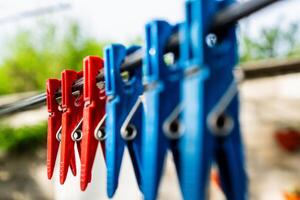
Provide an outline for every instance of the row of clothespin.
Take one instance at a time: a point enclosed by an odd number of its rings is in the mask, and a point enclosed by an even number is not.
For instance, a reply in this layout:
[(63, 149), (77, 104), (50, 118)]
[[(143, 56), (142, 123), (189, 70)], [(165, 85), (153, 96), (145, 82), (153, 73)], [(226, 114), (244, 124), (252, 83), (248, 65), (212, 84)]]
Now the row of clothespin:
[[(118, 44), (111, 45), (106, 48), (104, 60), (95, 56), (90, 56), (84, 59), (83, 66), (83, 72), (68, 70), (62, 72), (61, 80), (51, 79), (47, 80), (47, 102), (49, 115), (48, 124), (48, 155), (47, 160), (48, 178), (52, 177), (59, 146), (61, 146), (60, 159), (60, 182), (64, 184), (69, 168), (76, 176), (75, 155), (75, 143), (79, 152), (81, 165), (80, 170), (81, 189), (85, 190), (87, 186), (92, 180), (92, 169), (97, 147), (101, 146), (107, 169), (107, 195), (112, 198), (117, 188), (124, 147), (128, 149), (138, 185), (146, 200), (152, 200), (156, 199), (167, 150), (172, 152), (180, 187), (184, 198), (188, 200), (196, 200), (207, 199), (207, 185), (212, 165), (216, 165), (220, 176), (221, 187), (228, 200), (240, 200), (247, 199), (247, 181), (238, 118), (238, 99), (232, 70), (237, 61), (237, 45), (234, 26), (226, 28), (221, 33), (209, 34), (209, 23), (213, 15), (219, 10), (233, 3), (233, 0), (195, 0), (186, 2), (186, 22), (174, 26), (164, 21), (153, 21), (147, 24), (145, 30), (145, 53), (142, 65), (130, 70), (125, 74), (121, 72), (121, 66), (126, 56), (141, 48), (137, 46), (132, 46), (128, 48)], [(165, 52), (165, 46), (173, 32), (180, 32), (180, 50), (178, 55), (166, 59)], [(83, 77), (84, 87), (75, 93), (71, 90), (76, 80)], [(97, 77), (100, 73), (104, 73), (104, 82), (97, 83)], [(61, 90), (61, 103), (57, 102), (56, 92)]]

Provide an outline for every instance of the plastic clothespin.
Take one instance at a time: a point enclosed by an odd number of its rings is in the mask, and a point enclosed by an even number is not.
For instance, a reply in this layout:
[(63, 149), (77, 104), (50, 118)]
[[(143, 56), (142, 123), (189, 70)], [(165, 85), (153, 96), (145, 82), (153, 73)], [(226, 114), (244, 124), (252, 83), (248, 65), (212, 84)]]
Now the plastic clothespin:
[(100, 89), (97, 85), (97, 76), (103, 68), (103, 60), (96, 56), (89, 56), (84, 59), (84, 99), (83, 122), (82, 129), (81, 158), (81, 190), (85, 190), (88, 184), (91, 180), (92, 172), (92, 168), (97, 148), (99, 141), (100, 141), (103, 153), (105, 154), (105, 150), (104, 135), (105, 137), (104, 129), (105, 111), (106, 97), (105, 93), (104, 84), (100, 85)]
[(180, 146), (182, 191), (184, 199), (193, 200), (202, 200), (207, 199), (207, 185), (210, 175), (212, 164), (216, 164), (220, 175), (221, 185), (227, 199), (232, 200), (242, 200), (247, 199), (247, 182), (239, 124), (238, 116), (239, 104), (237, 94), (237, 87), (232, 72), (237, 62), (237, 44), (234, 25), (230, 27), (223, 28), (221, 32), (215, 33), (210, 33), (210, 25), (213, 21), (213, 17), (219, 10), (224, 8), (235, 2), (234, 0), (195, 0), (193, 1), (186, 1), (186, 20), (183, 27), (183, 44), (181, 53), (184, 65), (185, 73), (182, 98), (184, 107), (183, 112), (183, 121), (185, 129)]
[[(47, 173), (48, 179), (52, 178), (55, 165), (55, 162), (57, 157), (59, 145), (61, 138), (61, 126), (62, 112), (59, 104), (56, 99), (55, 95), (57, 91), (61, 89), (61, 81), (57, 79), (48, 79), (46, 83), (47, 91), (47, 107), (49, 115), (48, 118), (48, 128), (47, 133), (48, 131), (47, 140)], [(75, 160), (71, 160), (70, 165), (71, 169), (74, 174), (75, 171)]]
[(62, 112), (63, 110), (62, 119), (62, 134), (61, 143), (60, 178), (60, 183), (62, 184), (65, 182), (70, 164), (71, 159), (75, 160), (75, 154), (74, 150), (75, 142), (77, 143), (77, 148), (80, 156), (81, 149), (80, 146), (82, 135), (81, 131), (83, 108), (83, 100), (82, 91), (79, 91), (79, 94), (73, 94), (72, 87), (76, 80), (82, 77), (82, 72), (77, 72), (73, 70), (64, 70), (62, 73)]
[(143, 109), (141, 96), (143, 92), (142, 75), (142, 67), (135, 68), (126, 74), (121, 75), (121, 65), (127, 55), (139, 49), (141, 47), (133, 46), (127, 49), (121, 45), (116, 44), (110, 46), (105, 49), (105, 71), (106, 93), (109, 99), (106, 106), (107, 117), (106, 124), (106, 131), (108, 135), (106, 141), (106, 153), (107, 175), (107, 193), (110, 198), (113, 196), (118, 186), (118, 182), (120, 170), (124, 149), (125, 146), (127, 146), (137, 180), (139, 186), (140, 186), (141, 170), (141, 151), (142, 129), (142, 125)]
[[(178, 64), (178, 62), (174, 62), (176, 55), (170, 54), (169, 63), (167, 61), (165, 55), (165, 47), (172, 33), (177, 31), (180, 26), (172, 26), (163, 21), (154, 21), (146, 25), (146, 48), (144, 68), (144, 76), (145, 90), (144, 94), (145, 98), (145, 108), (146, 112), (144, 121), (145, 131), (143, 135), (143, 163), (142, 190), (146, 200), (152, 200), (156, 199), (160, 180), (162, 174), (165, 157), (168, 149), (172, 152), (177, 173), (179, 172), (178, 141), (182, 132), (182, 125), (179, 121), (181, 107), (180, 90), (181, 81), (183, 76), (181, 67)], [(177, 178), (180, 178), (179, 173)]]

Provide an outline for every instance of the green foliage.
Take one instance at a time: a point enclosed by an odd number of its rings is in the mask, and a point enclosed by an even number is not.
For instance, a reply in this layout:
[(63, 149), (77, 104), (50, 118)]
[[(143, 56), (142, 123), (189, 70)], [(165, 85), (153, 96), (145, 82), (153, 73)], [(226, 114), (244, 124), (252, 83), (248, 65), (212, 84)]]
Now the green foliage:
[(102, 49), (104, 44), (97, 41), (93, 38), (85, 36), (80, 30), (81, 30), (77, 23), (73, 22), (67, 27), (65, 32), (62, 33), (56, 26), (49, 24), (43, 24), (40, 26), (40, 30), (30, 31), (23, 31), (17, 34), (15, 38), (9, 42), (6, 52), (8, 52), (0, 67), (0, 94), (29, 91), (32, 90), (45, 90), (45, 81), (50, 77), (59, 78), (60, 74), (63, 69), (72, 69), (81, 70), (82, 66), (83, 58), (89, 55), (95, 55), (102, 56)]
[(298, 23), (290, 23), (286, 29), (279, 25), (269, 28), (265, 28), (260, 32), (259, 37), (255, 38), (250, 36), (246, 34), (242, 34), (241, 43), (241, 52), (240, 61), (242, 62), (256, 60), (272, 58), (281, 58), (300, 57), (300, 28)]
[(15, 152), (23, 152), (33, 150), (39, 146), (44, 145), (46, 145), (46, 138), (47, 128), (46, 123), (42, 123), (36, 125), (17, 128), (13, 128), (3, 124), (1, 124), (0, 129), (0, 151)]

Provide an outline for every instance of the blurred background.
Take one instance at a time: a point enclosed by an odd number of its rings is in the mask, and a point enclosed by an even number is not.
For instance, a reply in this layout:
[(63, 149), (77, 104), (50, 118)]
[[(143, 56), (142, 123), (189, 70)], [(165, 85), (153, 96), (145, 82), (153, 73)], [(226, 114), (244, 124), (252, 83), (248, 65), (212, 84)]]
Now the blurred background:
[[(45, 82), (48, 77), (59, 78), (62, 69), (82, 69), (82, 59), (88, 55), (102, 55), (104, 45), (112, 43), (135, 44), (143, 44), (144, 26), (146, 22), (156, 18), (165, 19), (173, 23), (183, 20), (184, 0), (176, 1), (168, 0), (160, 1), (132, 0), (120, 1), (88, 0), (84, 1), (74, 0), (65, 1), (57, 0), (1, 0), (0, 8), (0, 106), (15, 101), (45, 91)], [(287, 199), (288, 195), (300, 194), (300, 145), (287, 142), (281, 135), (291, 135), (293, 141), (300, 140), (300, 74), (293, 74), (276, 77), (245, 80), (240, 84), (241, 110), (240, 118), (245, 146), (250, 187), (250, 199)], [(46, 179), (46, 126), (47, 113), (44, 106), (30, 111), (14, 114), (0, 119), (0, 199), (107, 199), (105, 192), (105, 165), (99, 151), (94, 169), (93, 182), (85, 193), (80, 192), (78, 179), (70, 176), (64, 186), (59, 185), (57, 172), (52, 181)], [(300, 60), (300, 2), (296, 0), (287, 0), (269, 7), (241, 21), (238, 30), (240, 58), (239, 67), (256, 67), (266, 63)], [(141, 195), (138, 191), (128, 156), (122, 165), (120, 187), (114, 199), (142, 199)], [(160, 190), (159, 199), (181, 199), (171, 156), (168, 156), (165, 172)], [(211, 190), (211, 199), (225, 199), (218, 187), (212, 183)]]

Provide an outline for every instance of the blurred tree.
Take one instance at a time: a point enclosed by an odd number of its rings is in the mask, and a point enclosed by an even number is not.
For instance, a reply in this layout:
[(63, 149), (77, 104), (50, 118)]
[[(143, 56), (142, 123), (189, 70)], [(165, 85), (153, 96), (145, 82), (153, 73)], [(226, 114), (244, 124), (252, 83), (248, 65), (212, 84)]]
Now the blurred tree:
[(45, 90), (45, 80), (50, 77), (60, 77), (60, 72), (64, 69), (71, 69), (82, 70), (82, 59), (88, 55), (95, 55), (102, 56), (102, 50), (104, 43), (99, 42), (93, 38), (84, 35), (76, 22), (72, 22), (66, 29), (65, 33), (61, 33), (55, 25), (51, 24), (43, 24), (40, 26), (40, 30), (28, 31), (23, 31), (17, 34), (15, 38), (8, 43), (7, 54), (0, 67), (0, 94), (19, 92), (34, 90)]
[(253, 60), (265, 59), (270, 58), (279, 57), (283, 58), (292, 57), (300, 57), (300, 28), (298, 23), (291, 23), (284, 31), (281, 25), (275, 26), (270, 28), (270, 27), (262, 29), (260, 33), (258, 38), (250, 37), (248, 34), (244, 33), (241, 34), (240, 47), (241, 50), (240, 55), (240, 61), (243, 62)]

